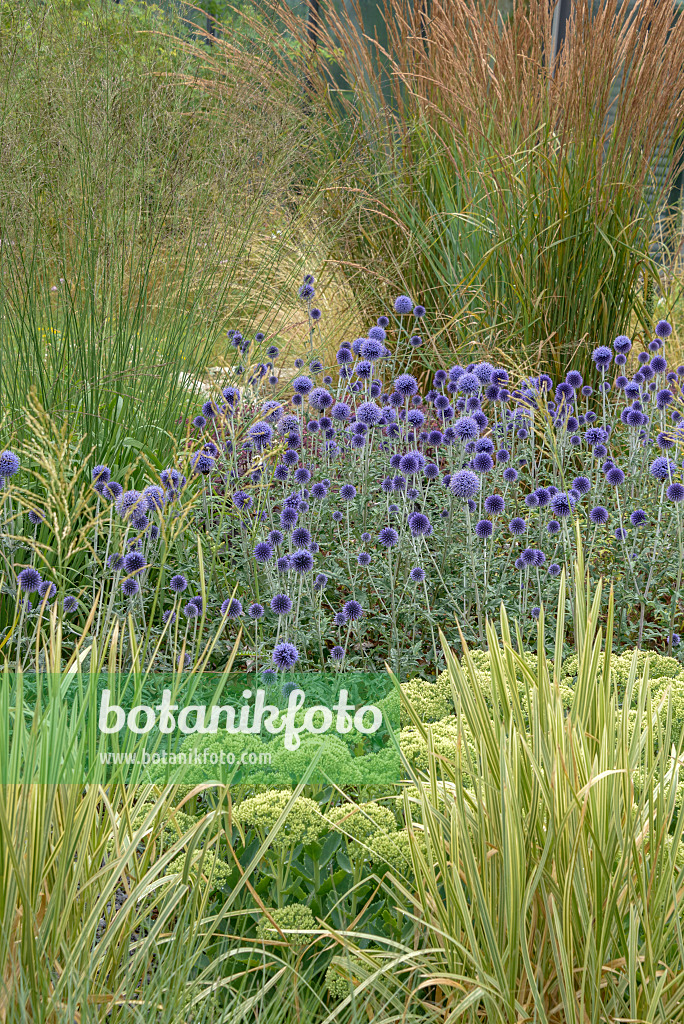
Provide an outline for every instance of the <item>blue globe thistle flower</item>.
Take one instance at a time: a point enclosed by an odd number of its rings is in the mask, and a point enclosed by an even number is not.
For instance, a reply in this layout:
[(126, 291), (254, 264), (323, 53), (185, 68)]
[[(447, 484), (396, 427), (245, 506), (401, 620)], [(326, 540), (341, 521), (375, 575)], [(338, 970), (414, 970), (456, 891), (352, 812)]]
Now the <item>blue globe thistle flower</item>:
[(576, 390), (582, 387), (583, 381), (581, 374), (575, 370), (570, 370), (566, 376), (566, 383), (569, 384), (572, 389)]
[(180, 593), (186, 590), (188, 585), (188, 582), (185, 576), (181, 574), (174, 574), (169, 581), (169, 589), (174, 593)]
[(425, 316), (426, 310), (423, 305), (417, 304), (413, 309), (413, 314), (416, 319), (420, 319)]
[(289, 469), (285, 464), (280, 464), (275, 467), (274, 472), (274, 479), (278, 482), (284, 482), (287, 480), (289, 473)]
[(478, 394), (481, 384), (477, 376), (473, 373), (465, 373), (458, 378), (458, 390), (466, 396)]
[(383, 328), (387, 328), (390, 322), (388, 316), (382, 315), (377, 318), (377, 325)]
[(480, 452), (476, 454), (471, 463), (473, 470), (483, 475), (490, 471), (493, 467), (494, 463), (492, 457), (486, 452)]
[(418, 385), (416, 379), (411, 374), (405, 373), (396, 378), (394, 385), (396, 393), (401, 396), (403, 401), (414, 396), (418, 391)]
[(630, 515), (630, 521), (633, 526), (637, 527), (643, 525), (647, 522), (648, 517), (645, 511), (641, 509), (635, 509)]
[(298, 519), (298, 512), (292, 508), (286, 507), (282, 509), (280, 516), (280, 526), (284, 531), (288, 531), (294, 528)]
[(617, 527), (614, 532), (616, 539), (621, 540), (625, 540), (627, 537), (627, 531), (620, 527)]
[[(370, 328), (366, 340), (361, 347), (361, 355), (374, 361), (381, 356), (384, 349), (383, 344), (387, 337), (386, 332), (381, 326), (377, 325)], [(366, 350), (367, 346), (373, 355), (367, 354)], [(373, 344), (368, 345), (369, 342)]]
[(207, 421), (205, 417), (201, 415), (196, 415), (192, 421), (193, 426), (199, 429), (205, 428)]
[(149, 485), (144, 488), (143, 494), (147, 502), (147, 508), (150, 510), (156, 510), (162, 511), (166, 502), (166, 498), (163, 488), (157, 485)]
[(550, 504), (551, 509), (555, 516), (559, 518), (566, 518), (570, 516), (572, 512), (572, 502), (570, 496), (564, 492), (559, 492), (552, 497)]
[(334, 522), (340, 522), (342, 521), (344, 517), (343, 513), (338, 510), (337, 510), (332, 514), (332, 518)]
[(293, 667), (295, 663), (299, 660), (299, 653), (295, 645), (289, 642), (280, 642), (274, 649), (271, 656), (273, 664), (280, 670), (287, 670)]
[(587, 494), (591, 488), (591, 481), (585, 476), (579, 476), (574, 479), (572, 487), (582, 495)]
[(368, 426), (373, 426), (379, 424), (382, 417), (382, 409), (373, 402), (362, 402), (359, 406), (356, 412), (356, 418), (359, 423)]
[(39, 512), (35, 510), (31, 509), (28, 513), (28, 517), (29, 521), (32, 525), (37, 526), (41, 524), (44, 520), (44, 516)]
[(120, 516), (125, 520), (131, 519), (138, 514), (144, 514), (148, 508), (148, 503), (146, 497), (140, 492), (136, 490), (128, 490), (120, 495), (116, 501), (116, 509)]
[(618, 335), (613, 342), (613, 347), (618, 354), (626, 355), (631, 350), (632, 344), (630, 339), (625, 335)]
[(603, 371), (607, 370), (612, 360), (613, 354), (607, 346), (600, 346), (594, 350), (591, 357), (598, 369)]
[(530, 567), (535, 565), (536, 559), (535, 549), (531, 548), (527, 548), (523, 550), (520, 556), (521, 561), (525, 567)]
[(477, 537), (481, 539), (486, 539), (492, 536), (494, 530), (493, 523), (487, 519), (482, 519), (476, 523), (474, 530)]
[(345, 501), (352, 501), (356, 496), (357, 492), (355, 487), (351, 484), (344, 484), (340, 489), (339, 493), (341, 498)]
[(357, 561), (360, 567), (367, 567), (371, 562), (371, 556), (366, 552), (361, 552), (357, 557)]
[(311, 492), (311, 497), (317, 500), (323, 500), (327, 495), (327, 489), (320, 481), (312, 485)]
[(408, 518), (408, 523), (411, 534), (415, 537), (422, 536), (426, 537), (432, 535), (433, 529), (428, 517), (423, 513), (417, 511), (410, 514)]
[(309, 371), (315, 374), (321, 372), (323, 368), (322, 362), (318, 359), (313, 359), (309, 364)]
[(271, 441), (273, 437), (273, 429), (266, 421), (259, 421), (248, 428), (247, 433), (253, 443), (256, 450), (260, 450), (267, 446)]
[(547, 572), (552, 578), (560, 575), (562, 570), (561, 571), (561, 566), (556, 563), (551, 563), (548, 568)]
[(253, 497), (243, 491), (238, 491), (233, 496), (233, 502), (236, 507), (241, 510), (244, 509), (250, 509), (253, 504)]
[(111, 470), (105, 465), (96, 465), (93, 469), (91, 474), (93, 483), (108, 483), (111, 478)]
[[(457, 438), (462, 441), (469, 441), (478, 438), (480, 432), (478, 424), (473, 417), (467, 416), (458, 418), (454, 422), (452, 428)], [(443, 399), (446, 396), (437, 396)], [(447, 399), (446, 406), (449, 404)]]
[(386, 526), (379, 531), (378, 538), (380, 545), (386, 548), (391, 548), (396, 546), (399, 541), (399, 536), (396, 530), (392, 527)]
[(504, 470), (503, 474), (503, 478), (505, 482), (509, 483), (513, 483), (517, 481), (518, 477), (518, 472), (514, 467), (509, 467)]
[(485, 499), (484, 506), (486, 512), (491, 515), (495, 515), (502, 514), (505, 509), (505, 500), (500, 494), (492, 494)]
[(124, 558), (123, 563), (124, 571), (129, 574), (141, 571), (147, 564), (143, 555), (138, 551), (129, 552)]
[(311, 473), (308, 468), (302, 467), (297, 469), (294, 475), (297, 483), (301, 485), (304, 485), (310, 481), (311, 477)]
[(394, 312), (400, 315), (405, 315), (411, 313), (414, 307), (412, 299), (408, 296), (404, 295), (399, 295), (394, 302)]
[(205, 475), (212, 471), (215, 465), (215, 460), (205, 452), (201, 451), (192, 456), (191, 463), (194, 472)]
[(305, 283), (299, 287), (298, 291), (298, 295), (300, 299), (304, 300), (308, 300), (312, 299), (315, 295), (315, 290), (311, 283)]
[(667, 498), (673, 502), (678, 503), (684, 500), (684, 486), (680, 483), (676, 482), (669, 485), (666, 492)]
[(507, 463), (510, 459), (510, 451), (504, 448), (501, 448), (496, 453), (496, 459), (497, 463)]
[(419, 335), (412, 335), (409, 339), (409, 343), (413, 348), (420, 347), (423, 343), (423, 338)]
[(597, 506), (589, 511), (589, 520), (595, 525), (604, 525), (608, 522), (609, 516), (608, 510), (602, 506)]
[[(643, 367), (647, 363), (649, 362), (649, 356), (647, 352), (641, 352), (638, 356), (638, 360), (639, 364)], [(643, 380), (643, 376), (641, 379)], [(635, 376), (636, 378), (636, 373)]]
[(452, 492), (458, 497), (464, 499), (472, 498), (480, 489), (480, 482), (478, 478), (472, 471), (464, 469), (457, 472), (451, 476), (449, 487)]
[(314, 383), (309, 376), (301, 375), (294, 379), (292, 383), (292, 387), (295, 394), (302, 396), (309, 394), (314, 388)]
[(664, 320), (659, 320), (656, 325), (655, 332), (657, 336), (662, 339), (669, 337), (672, 332), (672, 327), (668, 321)]
[(292, 534), (292, 542), (299, 547), (306, 547), (311, 544), (311, 535), (309, 530), (305, 527), (297, 527)]
[(349, 599), (344, 605), (343, 609), (348, 621), (354, 621), (360, 619), (364, 613), (361, 605), (356, 599)]
[(482, 362), (475, 365), (472, 372), (481, 384), (490, 384), (492, 381), (494, 372), (494, 368), (489, 362)]
[(314, 581), (314, 590), (318, 592), (324, 590), (328, 583), (328, 579), (327, 575), (323, 573), (316, 574)]
[(293, 605), (291, 600), (287, 594), (277, 594), (270, 600), (270, 607), (272, 612), (277, 615), (282, 616), (288, 614), (292, 609)]
[(651, 370), (656, 374), (660, 374), (665, 372), (667, 368), (667, 361), (664, 356), (659, 354), (653, 357), (650, 363)]
[(227, 599), (222, 603), (220, 611), (221, 615), (233, 620), (242, 616), (243, 612), (243, 608), (241, 603), (238, 599), (234, 598), (232, 599)]
[(606, 481), (612, 486), (616, 487), (621, 486), (625, 479), (624, 472), (615, 465), (606, 472)]
[(337, 402), (332, 406), (331, 413), (332, 419), (339, 422), (345, 422), (349, 420), (351, 416), (351, 408), (346, 402)]
[(668, 479), (677, 468), (675, 464), (670, 461), (666, 456), (658, 456), (651, 464), (649, 468), (650, 475), (662, 482)]
[(273, 549), (270, 543), (266, 541), (261, 541), (255, 547), (253, 553), (255, 561), (259, 563), (266, 563), (272, 559), (273, 555)]
[(679, 634), (673, 633), (671, 638), (672, 646), (677, 648), (681, 642), (681, 638)]
[(73, 614), (78, 610), (79, 604), (78, 599), (73, 595), (66, 595), (63, 601), (63, 610), (65, 614)]
[(322, 318), (322, 313), (320, 309), (316, 307), (310, 308), (309, 315), (310, 319), (314, 321), (318, 321)]
[(535, 620), (538, 620), (540, 616), (540, 606), (533, 606), (530, 613), (532, 618)]
[(658, 409), (661, 410), (665, 409), (674, 399), (673, 393), (668, 389), (663, 389), (658, 391), (656, 397), (656, 404)]
[(343, 661), (345, 656), (345, 652), (344, 648), (338, 645), (336, 645), (331, 648), (330, 653), (330, 659), (334, 661), (339, 662)]
[(538, 503), (538, 498), (535, 491), (525, 496), (524, 501), (527, 507), (532, 508), (537, 507)]
[(411, 409), (406, 418), (408, 422), (415, 431), (424, 425), (425, 419), (424, 414), (418, 409)]
[(514, 517), (509, 524), (509, 532), (515, 536), (523, 535), (527, 529), (526, 521), (520, 517)]
[(320, 424), (318, 420), (311, 420), (306, 423), (306, 428), (309, 433), (317, 433), (321, 429)]
[(439, 467), (434, 463), (429, 463), (425, 465), (423, 472), (425, 477), (429, 481), (436, 480), (439, 476)]
[(308, 396), (308, 400), (311, 407), (316, 409), (321, 412), (332, 405), (334, 400), (332, 396), (326, 389), (318, 387), (313, 389)]
[(132, 597), (138, 594), (140, 590), (140, 585), (138, 581), (134, 576), (123, 580), (121, 584), (121, 589), (125, 596)]
[(408, 476), (418, 474), (425, 464), (425, 460), (421, 453), (417, 451), (410, 451), (401, 457), (399, 464), (400, 471)]
[(572, 386), (569, 382), (565, 381), (558, 384), (555, 390), (555, 398), (559, 403), (564, 399), (571, 399), (574, 394), (574, 390)]
[(307, 550), (302, 548), (295, 551), (291, 554), (290, 559), (291, 566), (294, 571), (300, 574), (304, 574), (309, 572), (313, 569), (314, 561), (312, 554)]
[(25, 593), (30, 594), (38, 591), (43, 582), (41, 574), (35, 569), (31, 567), (27, 567), (19, 572), (17, 578), (19, 589)]
[(549, 534), (553, 536), (560, 532), (561, 528), (561, 524), (556, 520), (551, 520), (547, 525), (546, 529)]
[(361, 381), (368, 380), (371, 378), (373, 370), (373, 364), (368, 360), (361, 360), (356, 364), (355, 371), (357, 378)]
[(544, 507), (549, 504), (551, 499), (551, 495), (548, 489), (543, 487), (540, 487), (534, 492), (537, 498), (537, 503), (538, 507)]

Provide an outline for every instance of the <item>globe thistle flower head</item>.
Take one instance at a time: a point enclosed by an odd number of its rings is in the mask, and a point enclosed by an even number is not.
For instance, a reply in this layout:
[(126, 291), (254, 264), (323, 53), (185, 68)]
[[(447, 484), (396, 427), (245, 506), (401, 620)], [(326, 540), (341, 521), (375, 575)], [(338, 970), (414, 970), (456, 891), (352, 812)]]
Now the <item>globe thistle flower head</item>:
[(301, 467), (296, 470), (294, 476), (295, 476), (295, 480), (299, 485), (304, 485), (310, 481), (311, 477), (311, 473), (309, 469), (305, 467)]
[(314, 383), (311, 378), (305, 375), (300, 375), (292, 381), (292, 386), (294, 393), (303, 396), (309, 394), (314, 388)]
[(450, 480), (449, 487), (452, 492), (458, 497), (466, 500), (473, 497), (480, 490), (480, 482), (477, 476), (471, 470), (463, 469), (452, 475)]
[(283, 530), (286, 531), (292, 530), (295, 526), (298, 520), (298, 513), (294, 508), (284, 507), (280, 514), (280, 525)]
[(19, 589), (25, 593), (30, 594), (38, 591), (43, 582), (41, 574), (37, 570), (32, 567), (27, 567), (19, 572), (17, 578)]
[(481, 539), (486, 539), (492, 536), (494, 530), (493, 523), (487, 519), (482, 519), (477, 522), (474, 529), (476, 536)]
[(591, 357), (598, 369), (603, 371), (607, 370), (612, 360), (613, 355), (610, 349), (606, 346), (600, 346), (594, 350)]
[(137, 551), (131, 551), (123, 558), (123, 568), (126, 573), (130, 574), (141, 571), (147, 564), (145, 559), (141, 552)]
[(312, 540), (310, 532), (306, 527), (297, 527), (292, 534), (292, 542), (299, 547), (305, 547), (311, 544), (311, 540)]
[(252, 441), (256, 450), (258, 451), (268, 446), (273, 438), (273, 428), (265, 421), (259, 421), (248, 428), (247, 435)]
[(299, 653), (295, 645), (286, 641), (277, 644), (272, 653), (271, 659), (276, 668), (282, 671), (292, 668), (299, 659)]
[(334, 645), (330, 650), (329, 655), (331, 660), (335, 662), (339, 662), (343, 661), (345, 656), (345, 652), (344, 648), (338, 645)]
[(589, 520), (595, 525), (604, 525), (608, 522), (609, 516), (608, 510), (602, 506), (597, 506), (589, 511)]
[(571, 370), (566, 375), (566, 383), (569, 384), (572, 389), (577, 390), (583, 385), (583, 379), (580, 373), (575, 370)]
[(299, 287), (298, 291), (298, 295), (300, 299), (305, 300), (311, 300), (315, 295), (315, 290), (312, 284), (308, 283), (304, 283)]
[(349, 599), (344, 605), (343, 609), (348, 621), (355, 621), (359, 619), (363, 616), (363, 609), (360, 603), (354, 599)]
[(561, 529), (561, 524), (556, 520), (550, 520), (546, 527), (549, 534), (553, 536), (559, 533)]
[(37, 526), (44, 521), (44, 516), (39, 512), (35, 510), (31, 509), (28, 513), (28, 517), (29, 521), (32, 525)]
[(66, 595), (63, 600), (63, 610), (65, 614), (73, 614), (78, 610), (79, 604), (78, 599), (73, 595)]
[(632, 345), (630, 338), (625, 335), (618, 335), (613, 342), (613, 347), (616, 352), (625, 356), (631, 349)]
[(313, 389), (308, 396), (308, 400), (311, 407), (321, 412), (332, 405), (334, 400), (331, 394), (324, 388), (317, 387)]
[(341, 486), (339, 493), (341, 498), (345, 501), (352, 501), (356, 496), (357, 492), (355, 486), (348, 483)]
[(635, 509), (630, 515), (630, 522), (633, 526), (637, 527), (643, 525), (647, 522), (648, 517), (645, 511), (641, 509)]
[(624, 473), (618, 466), (614, 466), (609, 468), (605, 475), (606, 477), (606, 481), (612, 486), (616, 487), (621, 486), (625, 478)]
[(253, 497), (245, 492), (243, 491), (237, 491), (233, 496), (233, 502), (236, 507), (241, 510), (251, 508), (253, 504)]
[(359, 566), (364, 567), (368, 567), (371, 563), (371, 556), (366, 552), (360, 552), (357, 557), (357, 561)]
[(412, 312), (414, 307), (412, 299), (408, 296), (404, 295), (399, 295), (394, 302), (394, 312), (400, 315), (406, 315)]
[(453, 424), (453, 429), (457, 438), (462, 441), (466, 442), (478, 438), (480, 432), (478, 424), (473, 417), (465, 416), (455, 420)]
[(108, 483), (111, 478), (111, 470), (105, 465), (96, 465), (93, 469), (91, 475), (93, 483)]
[(509, 524), (509, 532), (515, 536), (523, 535), (527, 529), (526, 521), (520, 517), (514, 517)]
[(418, 393), (418, 384), (414, 376), (407, 373), (396, 378), (394, 385), (396, 393), (401, 396), (403, 401), (412, 397)]
[(587, 494), (591, 488), (591, 481), (585, 476), (579, 476), (574, 479), (572, 487), (579, 492), (580, 495)]
[(273, 555), (273, 549), (270, 543), (266, 541), (261, 541), (255, 547), (253, 553), (254, 559), (259, 563), (266, 563), (272, 559)]
[(316, 307), (312, 307), (309, 312), (309, 316), (311, 320), (316, 322), (320, 320), (322, 316), (322, 311)]
[(148, 503), (146, 497), (140, 492), (136, 490), (128, 490), (120, 495), (116, 501), (116, 509), (120, 516), (125, 520), (130, 520), (138, 515), (143, 514), (148, 510)]
[(408, 523), (410, 531), (413, 537), (423, 536), (427, 537), (432, 534), (433, 529), (428, 517), (424, 513), (415, 511), (408, 516)]
[(279, 616), (287, 615), (292, 609), (293, 605), (291, 600), (287, 594), (277, 594), (270, 600), (270, 607), (272, 612)]
[(503, 474), (503, 478), (506, 483), (513, 483), (517, 481), (519, 475), (517, 470), (513, 467), (509, 467), (504, 470)]
[(346, 366), (353, 362), (353, 353), (347, 348), (341, 347), (336, 354), (336, 360), (339, 366)]
[(311, 571), (314, 565), (314, 560), (312, 554), (307, 550), (302, 548), (294, 551), (290, 557), (291, 566), (294, 571), (300, 574), (305, 574)]
[(656, 405), (659, 410), (663, 410), (674, 400), (674, 396), (671, 390), (667, 389), (662, 389), (657, 392), (656, 399)]
[(670, 336), (672, 332), (672, 327), (668, 321), (660, 319), (656, 325), (655, 332), (658, 338), (664, 339)]
[(138, 580), (134, 577), (130, 577), (123, 580), (121, 584), (121, 589), (125, 596), (132, 597), (138, 594), (140, 590), (140, 585)]
[(382, 417), (382, 409), (373, 402), (368, 401), (360, 404), (356, 412), (356, 418), (359, 423), (368, 426), (373, 426), (379, 424)]
[(678, 503), (684, 500), (684, 486), (678, 482), (674, 482), (668, 486), (666, 493), (669, 500), (675, 503)]
[(396, 546), (399, 540), (399, 536), (397, 532), (394, 528), (388, 526), (382, 528), (379, 532), (378, 537), (379, 543), (385, 548), (391, 548)]
[(473, 373), (465, 373), (458, 378), (458, 390), (464, 395), (477, 395), (480, 389), (481, 384), (477, 376)]
[(553, 579), (561, 574), (561, 566), (556, 563), (550, 563), (547, 570), (548, 573)]

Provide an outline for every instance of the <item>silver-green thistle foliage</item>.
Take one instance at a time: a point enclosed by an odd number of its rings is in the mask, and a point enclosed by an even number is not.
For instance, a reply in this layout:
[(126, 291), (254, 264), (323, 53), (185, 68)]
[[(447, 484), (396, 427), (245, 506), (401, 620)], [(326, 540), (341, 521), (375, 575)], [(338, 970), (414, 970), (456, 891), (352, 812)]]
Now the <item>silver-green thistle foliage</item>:
[[(667, 365), (665, 320), (656, 325), (654, 347), (636, 359), (625, 336), (594, 352), (594, 380), (570, 369), (559, 383), (544, 374), (529, 378), (483, 361), (438, 371), (424, 395), (410, 372), (410, 314), (390, 312), (381, 354), (371, 363), (363, 359), (364, 337), (349, 344), (350, 361), (329, 369), (306, 355), (310, 374), (297, 377), (291, 391), (274, 391), (258, 360), (201, 408), (207, 411), (173, 466), (139, 491), (103, 478), (100, 464), (89, 500), (97, 524), (87, 539), (95, 554), (81, 561), (80, 576), (67, 565), (55, 582), (80, 598), (87, 589), (98, 601), (97, 629), (108, 630), (115, 619), (133, 615), (159, 668), (176, 666), (184, 643), (188, 660), (196, 658), (204, 637), (221, 628), (214, 655), (217, 665), (242, 629), (245, 664), (260, 670), (272, 663), (281, 675), (319, 667), (370, 668), (389, 662), (399, 673), (420, 662), (434, 672), (444, 665), (436, 634), (438, 624), (458, 618), (469, 640), (484, 643), (484, 620), (503, 603), (520, 620), (523, 637), (531, 637), (540, 608), (557, 600), (559, 567), (570, 567), (578, 525), (590, 574), (611, 577), (619, 604), (617, 642), (677, 652), (684, 556), (680, 500), (684, 433), (683, 372)], [(0, 550), (10, 587), (17, 588), (18, 572), (33, 567), (52, 580), (44, 562), (57, 522), (49, 515), (36, 527), (28, 520), (29, 500), (36, 506), (30, 463), (21, 452), (22, 469), (4, 480), (3, 509), (21, 507), (21, 516), (4, 514), (1, 526), (10, 543)], [(205, 593), (194, 620), (167, 614), (179, 609), (172, 582), (181, 574)], [(29, 597), (20, 642), (30, 657), (38, 612), (37, 598)], [(116, 566), (114, 556), (132, 544), (140, 547), (134, 584)], [(312, 352), (323, 337), (324, 319), (310, 328)], [(257, 621), (241, 613), (256, 602), (267, 610)], [(343, 403), (349, 415), (337, 420), (326, 414)], [(197, 557), (198, 540), (203, 550), (202, 574)]]

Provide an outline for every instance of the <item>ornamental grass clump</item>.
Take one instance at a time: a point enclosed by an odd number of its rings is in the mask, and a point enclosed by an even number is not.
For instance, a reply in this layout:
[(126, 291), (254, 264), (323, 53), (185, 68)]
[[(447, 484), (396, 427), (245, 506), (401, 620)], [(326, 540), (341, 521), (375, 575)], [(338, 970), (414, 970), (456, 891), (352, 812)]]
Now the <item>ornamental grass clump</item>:
[[(605, 633), (600, 624), (601, 586), (589, 583), (580, 547), (569, 595), (563, 573), (558, 593), (554, 661), (546, 659), (542, 610), (539, 621), (536, 671), (514, 646), (505, 609), (501, 607), (500, 632), (487, 620), (489, 671), (485, 695), (481, 670), (465, 644), (460, 664), (441, 635), (455, 710), (455, 739), (449, 752), (438, 751), (433, 726), (423, 724), (414, 711), (414, 727), (425, 737), (428, 753), (425, 779), (413, 773), (421, 826), (406, 804), (408, 851), (415, 888), (387, 877), (387, 885), (400, 884), (424, 930), (421, 946), (388, 947), (371, 959), (377, 971), (403, 980), (407, 1009), (461, 1019), (512, 1022), (523, 1017), (558, 1024), (573, 1020), (681, 1020), (684, 979), (682, 837), (684, 821), (677, 808), (682, 739), (674, 740), (670, 696), (653, 698), (648, 655), (633, 653), (630, 664), (614, 666), (614, 595), (611, 589)], [(568, 596), (575, 639), (573, 695), (568, 707), (563, 699), (560, 674)], [(521, 680), (528, 701), (525, 714), (518, 697)]]

